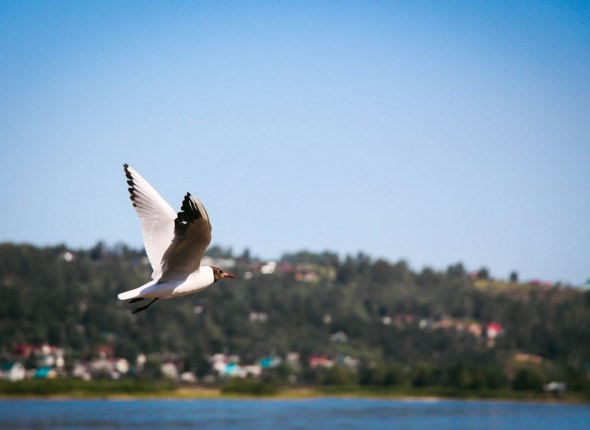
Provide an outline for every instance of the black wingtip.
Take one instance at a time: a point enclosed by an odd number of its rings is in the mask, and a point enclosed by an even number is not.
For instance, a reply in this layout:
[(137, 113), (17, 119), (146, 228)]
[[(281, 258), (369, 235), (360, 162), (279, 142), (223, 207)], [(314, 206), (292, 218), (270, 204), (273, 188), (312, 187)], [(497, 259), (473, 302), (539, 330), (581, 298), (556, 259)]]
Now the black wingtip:
[(125, 177), (129, 180), (127, 181), (129, 185), (132, 185), (132, 183), (129, 183), (133, 181), (133, 178), (131, 173), (129, 170), (129, 165), (125, 163), (123, 166), (124, 166)]
[(190, 225), (197, 220), (204, 218), (197, 205), (193, 202), (191, 194), (187, 193), (182, 203), (181, 207), (181, 211), (177, 213), (177, 217), (175, 221), (175, 228), (182, 230), (186, 229), (189, 223)]
[(132, 175), (128, 168), (129, 168), (129, 166), (126, 162), (123, 166), (125, 167), (124, 168), (125, 175), (127, 179), (127, 183), (129, 186), (128, 190), (130, 195), (130, 198), (132, 202), (134, 207), (136, 206), (135, 199), (136, 198), (135, 193), (135, 183)]

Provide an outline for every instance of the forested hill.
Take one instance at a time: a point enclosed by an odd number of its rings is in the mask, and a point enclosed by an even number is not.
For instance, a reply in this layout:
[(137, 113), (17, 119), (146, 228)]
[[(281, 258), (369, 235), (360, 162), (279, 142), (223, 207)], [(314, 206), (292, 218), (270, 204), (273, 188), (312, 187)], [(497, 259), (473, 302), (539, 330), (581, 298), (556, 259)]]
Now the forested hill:
[(286, 356), (290, 352), (297, 352), (305, 363), (310, 356), (350, 357), (360, 362), (380, 365), (429, 366), (436, 368), (460, 365), (486, 366), (508, 372), (518, 362), (540, 364), (544, 372), (558, 376), (570, 371), (580, 376), (590, 361), (590, 292), (574, 288), (523, 283), (493, 280), (483, 269), (475, 276), (466, 273), (461, 264), (452, 265), (445, 271), (412, 271), (406, 263), (371, 259), (362, 255), (340, 259), (335, 254), (303, 252), (284, 256), (275, 262), (258, 261), (245, 252), (239, 257), (214, 247), (210, 256), (237, 275), (237, 279), (223, 281), (197, 295), (158, 302), (146, 312), (131, 315), (132, 306), (117, 300), (117, 293), (139, 286), (149, 280), (151, 272), (143, 253), (122, 246), (110, 248), (100, 244), (90, 250), (70, 250), (62, 246), (43, 248), (5, 243), (0, 246), (0, 351), (6, 355), (19, 343), (47, 343), (65, 348), (70, 358), (91, 357), (101, 346), (110, 345), (116, 356), (133, 359), (140, 353), (172, 354), (182, 357), (186, 367), (202, 373), (208, 356), (220, 352), (240, 355), (242, 362), (251, 362), (268, 355)]

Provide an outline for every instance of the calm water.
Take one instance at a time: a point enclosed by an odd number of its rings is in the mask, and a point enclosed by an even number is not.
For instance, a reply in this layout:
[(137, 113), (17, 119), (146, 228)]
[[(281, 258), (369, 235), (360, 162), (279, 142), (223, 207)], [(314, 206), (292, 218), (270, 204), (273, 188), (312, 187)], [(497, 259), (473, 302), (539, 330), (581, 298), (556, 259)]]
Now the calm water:
[(382, 429), (475, 430), (479, 429), (494, 430), (590, 429), (590, 405), (578, 405), (521, 403), (491, 401), (403, 401), (356, 399), (338, 399), (327, 398), (308, 400), (133, 400), (129, 401), (83, 400), (52, 401), (40, 400), (0, 400), (0, 429), (70, 430), (93, 429), (197, 429), (201, 430), (214, 429), (246, 430), (253, 429), (269, 430), (314, 429)]

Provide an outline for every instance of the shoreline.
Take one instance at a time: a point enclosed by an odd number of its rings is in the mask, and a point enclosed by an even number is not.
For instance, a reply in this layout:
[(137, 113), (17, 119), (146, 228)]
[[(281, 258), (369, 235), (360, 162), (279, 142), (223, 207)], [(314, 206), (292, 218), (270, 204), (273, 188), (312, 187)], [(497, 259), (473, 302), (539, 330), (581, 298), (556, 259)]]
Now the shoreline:
[(55, 401), (72, 400), (98, 400), (121, 401), (148, 400), (309, 400), (325, 398), (370, 399), (375, 399), (399, 401), (412, 401), (435, 402), (447, 400), (468, 400), (522, 402), (588, 404), (590, 400), (582, 395), (569, 394), (562, 397), (557, 397), (539, 393), (512, 393), (508, 395), (496, 395), (470, 393), (466, 395), (440, 395), (427, 392), (421, 393), (401, 391), (357, 390), (324, 390), (316, 388), (292, 388), (282, 389), (273, 394), (231, 393), (224, 393), (220, 388), (198, 387), (180, 387), (173, 390), (166, 390), (150, 392), (124, 393), (100, 393), (76, 390), (68, 393), (43, 394), (33, 393), (0, 393), (0, 400), (51, 400)]

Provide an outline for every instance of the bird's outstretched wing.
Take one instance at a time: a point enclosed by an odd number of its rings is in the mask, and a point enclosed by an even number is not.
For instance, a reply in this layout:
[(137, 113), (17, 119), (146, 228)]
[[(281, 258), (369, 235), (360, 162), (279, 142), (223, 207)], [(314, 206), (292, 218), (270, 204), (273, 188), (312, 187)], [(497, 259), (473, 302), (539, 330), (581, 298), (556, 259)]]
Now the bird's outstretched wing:
[(142, 227), (144, 245), (153, 270), (152, 279), (159, 279), (163, 272), (163, 258), (166, 251), (172, 244), (175, 234), (175, 220), (177, 216), (174, 210), (144, 178), (140, 174), (127, 164), (123, 164), (129, 187), (130, 197), (140, 219)]
[(182, 203), (181, 210), (174, 221), (174, 238), (165, 253), (162, 260), (162, 280), (171, 279), (187, 275), (200, 268), (200, 261), (205, 251), (211, 240), (211, 233), (212, 229), (208, 215), (202, 203), (196, 198), (187, 193)]

